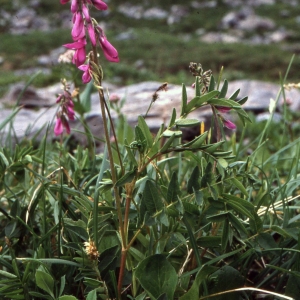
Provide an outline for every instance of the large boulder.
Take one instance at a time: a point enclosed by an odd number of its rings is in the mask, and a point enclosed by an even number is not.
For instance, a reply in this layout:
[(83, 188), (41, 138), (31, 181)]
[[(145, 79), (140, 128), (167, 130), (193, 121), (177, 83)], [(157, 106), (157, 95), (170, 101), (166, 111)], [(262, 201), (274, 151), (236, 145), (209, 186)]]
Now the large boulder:
[[(57, 105), (55, 104), (56, 96), (60, 92), (60, 85), (56, 85), (51, 87), (40, 89), (29, 88), (20, 99), (20, 104), (23, 106), (12, 122), (14, 131), (12, 132), (8, 124), (2, 132), (2, 142), (8, 134), (14, 134), (19, 139), (26, 137), (30, 138), (42, 129), (40, 133), (37, 137), (38, 139), (43, 137), (48, 123), (51, 128), (49, 136), (53, 138), (53, 127), (57, 110)], [(105, 83), (103, 85), (105, 91), (108, 86), (110, 94), (113, 93), (126, 100), (122, 110), (128, 121), (133, 127), (136, 123), (139, 115), (144, 115), (152, 99), (152, 95), (162, 83), (160, 82), (144, 82), (119, 88)], [(227, 95), (228, 97), (238, 89), (240, 89), (239, 99), (247, 95), (250, 99), (242, 106), (246, 110), (261, 113), (268, 110), (270, 99), (276, 99), (281, 87), (277, 84), (262, 82), (254, 80), (239, 80), (230, 82)], [(176, 85), (168, 84), (168, 90), (159, 92), (159, 97), (154, 103), (145, 120), (153, 132), (159, 128), (162, 123), (167, 124), (170, 118), (173, 107), (175, 108), (179, 117), (180, 112), (182, 88), (180, 85)], [(92, 95), (92, 108), (90, 112), (86, 114), (86, 121), (91, 129), (92, 133), (99, 138), (103, 137), (103, 130), (98, 95), (96, 93)], [(12, 113), (12, 108), (8, 108), (15, 105), (21, 89), (15, 86), (4, 98), (0, 100), (0, 123)], [(295, 111), (300, 109), (300, 91), (296, 89), (289, 90), (285, 90), (285, 96), (290, 104), (290, 108)], [(211, 115), (211, 111), (209, 107), (204, 107), (195, 111), (191, 115), (192, 118), (197, 118), (202, 121), (206, 121)], [(73, 131), (72, 135), (80, 143), (85, 143), (85, 139), (84, 134)], [(84, 131), (78, 119), (70, 123), (72, 129), (78, 129), (78, 131)], [(193, 98), (195, 91), (191, 86), (186, 86), (189, 101)], [(284, 100), (281, 94), (278, 104), (278, 111)], [(112, 112), (112, 117), (117, 118), (116, 113)]]

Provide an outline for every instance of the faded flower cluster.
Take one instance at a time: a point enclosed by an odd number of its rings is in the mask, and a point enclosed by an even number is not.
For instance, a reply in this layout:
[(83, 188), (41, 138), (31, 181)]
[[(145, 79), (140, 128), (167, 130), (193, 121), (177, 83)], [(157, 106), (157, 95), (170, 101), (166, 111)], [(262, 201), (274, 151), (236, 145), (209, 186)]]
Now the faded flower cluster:
[(57, 114), (56, 124), (55, 125), (54, 130), (54, 134), (57, 136), (62, 134), (65, 128), (66, 131), (69, 135), (70, 131), (69, 120), (75, 120), (74, 104), (72, 99), (73, 95), (69, 92), (68, 87), (65, 82), (63, 82), (64, 86), (64, 92), (57, 97), (56, 103), (60, 104), (60, 110)]

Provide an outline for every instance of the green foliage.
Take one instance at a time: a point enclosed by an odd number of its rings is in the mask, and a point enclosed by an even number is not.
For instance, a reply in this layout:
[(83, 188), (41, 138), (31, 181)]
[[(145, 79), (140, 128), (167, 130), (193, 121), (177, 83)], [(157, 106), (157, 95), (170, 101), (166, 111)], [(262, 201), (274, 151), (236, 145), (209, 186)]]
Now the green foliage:
[[(48, 127), (42, 141), (37, 145), (33, 139), (15, 142), (13, 121), (20, 109), (15, 109), (12, 114), (0, 123), (0, 133), (8, 128), (9, 132), (0, 149), (0, 297), (11, 299), (56, 299), (61, 300), (84, 299), (204, 299), (208, 297), (218, 299), (254, 299), (257, 291), (298, 298), (299, 290), (300, 251), (298, 218), (300, 177), (299, 170), (299, 127), (295, 126), (298, 116), (285, 103), (281, 112), (284, 120), (278, 124), (273, 123), (274, 108), (280, 97), (270, 106), (270, 119), (260, 125), (241, 108), (248, 98), (238, 99), (239, 90), (227, 97), (229, 83), (226, 79), (221, 85), (221, 74), (216, 81), (209, 71), (203, 72), (202, 65), (193, 63), (195, 73), (195, 96), (188, 100), (185, 84), (182, 85), (181, 109), (179, 113), (174, 109), (170, 112), (170, 119), (155, 133), (151, 132), (144, 116), (139, 116), (135, 127), (131, 128), (122, 114), (122, 102), (107, 105), (102, 96), (101, 82), (97, 87), (101, 104), (108, 115), (114, 109), (118, 117), (115, 123), (103, 124), (106, 132), (114, 132), (114, 145), (107, 133), (104, 151), (96, 155), (90, 130), (86, 128), (89, 149), (79, 145), (73, 149), (69, 139), (48, 143), (51, 134)], [(136, 30), (137, 38), (134, 48), (131, 41), (121, 42), (129, 63), (135, 62), (139, 50), (145, 53), (146, 67), (156, 71), (158, 76), (163, 74), (165, 67), (171, 73), (192, 57), (209, 53), (217, 65), (226, 57), (231, 64), (239, 54), (248, 58), (247, 67), (257, 71), (261, 66), (248, 54), (256, 52), (248, 46), (225, 45), (225, 47), (200, 45), (193, 40), (182, 49), (182, 40), (167, 33), (156, 33), (141, 26)], [(236, 134), (224, 133), (225, 121), (219, 107), (230, 109), (239, 119)], [(88, 84), (74, 107), (81, 116), (90, 109), (92, 84)], [(51, 45), (50, 36), (60, 44), (57, 32), (53, 32), (46, 38), (38, 33), (31, 33), (40, 43), (40, 49), (30, 49), (30, 56), (38, 55)], [(211, 108), (213, 118), (208, 129), (190, 113), (205, 107)], [(0, 50), (8, 48), (26, 65), (19, 49), (9, 44), (9, 37), (4, 35)], [(183, 141), (181, 136), (186, 127), (200, 127), (199, 132), (191, 140)], [(278, 69), (277, 61), (273, 61), (281, 50), (276, 50), (265, 54)], [(18, 41), (24, 48), (29, 47), (28, 37), (22, 36)], [(45, 0), (40, 9), (47, 10), (51, 2)], [(178, 59), (175, 64), (170, 57), (170, 48)], [(151, 47), (159, 47), (160, 51), (146, 51)], [(192, 25), (185, 19), (185, 30)], [(147, 79), (152, 74), (146, 71)]]
[[(189, 118), (189, 113), (206, 105), (214, 108), (220, 106), (229, 107), (238, 114), (243, 124), (251, 120), (243, 110), (237, 99), (239, 90), (226, 99), (227, 81), (217, 90), (212, 76), (208, 92), (203, 91), (203, 86), (196, 80), (195, 98), (188, 100), (183, 86), (181, 115), (177, 117), (175, 109), (171, 114), (167, 127), (163, 127), (153, 136), (144, 118), (139, 115), (137, 126), (132, 131), (121, 114), (121, 107), (114, 107), (120, 115), (116, 129), (123, 166), (115, 164), (117, 177), (114, 185), (111, 171), (107, 170), (106, 153), (95, 156), (80, 146), (70, 152), (66, 143), (64, 148), (59, 144), (48, 144), (45, 139), (37, 149), (30, 146), (26, 140), (13, 148), (9, 140), (0, 150), (0, 180), (1, 200), (4, 205), (1, 209), (1, 219), (0, 296), (13, 299), (30, 299), (34, 297), (41, 299), (106, 299), (119, 297), (118, 276), (126, 253), (121, 289), (126, 290), (127, 296), (137, 300), (147, 297), (154, 299), (195, 299), (214, 294), (216, 299), (239, 299), (242, 293), (250, 296), (251, 291), (225, 292), (241, 288), (251, 277), (251, 286), (270, 291), (275, 283), (278, 292), (293, 296), (298, 294), (297, 284), (299, 257), (298, 235), (299, 227), (297, 215), (299, 186), (299, 139), (290, 142), (296, 132), (286, 129), (295, 116), (287, 107), (285, 115), (288, 122), (277, 125), (270, 122), (263, 124), (247, 125), (246, 132), (252, 144), (237, 147), (237, 143), (217, 136), (213, 129), (203, 132), (190, 141), (182, 142), (181, 138), (183, 127), (199, 125), (199, 120)], [(114, 196), (114, 187), (124, 199), (121, 203), (121, 214), (125, 231), (120, 231), (119, 215)], [(1, 123), (0, 130), (12, 121), (17, 111)], [(290, 132), (278, 141), (278, 131)], [(269, 264), (263, 267), (257, 262), (261, 259), (267, 260)], [(254, 150), (251, 155), (246, 155), (243, 147)], [(84, 111), (89, 106), (89, 99), (85, 98)], [(213, 142), (212, 135), (216, 135), (217, 140)], [(260, 153), (261, 149), (265, 151), (262, 158)], [(262, 143), (267, 136), (270, 141)], [(127, 239), (122, 242), (124, 232)], [(91, 91), (86, 91), (87, 98)]]
[(145, 289), (152, 299), (157, 299), (163, 295), (167, 298), (161, 298), (163, 299), (173, 299), (175, 290), (177, 285), (177, 280), (178, 280), (176, 272), (174, 268), (163, 255), (159, 254), (155, 254), (157, 255), (150, 256), (143, 260), (138, 266), (135, 272), (135, 276), (139, 281), (144, 289)]

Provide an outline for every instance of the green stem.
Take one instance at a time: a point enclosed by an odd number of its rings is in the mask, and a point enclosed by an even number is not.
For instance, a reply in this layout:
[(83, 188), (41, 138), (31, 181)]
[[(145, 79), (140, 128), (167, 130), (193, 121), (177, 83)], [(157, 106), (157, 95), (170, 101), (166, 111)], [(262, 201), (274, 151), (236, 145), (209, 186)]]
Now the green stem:
[[(107, 146), (108, 155), (111, 173), (113, 183), (113, 187), (116, 203), (117, 212), (119, 223), (119, 230), (121, 238), (122, 244), (122, 249), (125, 249), (126, 243), (126, 239), (124, 227), (123, 223), (123, 219), (121, 205), (121, 201), (118, 188), (116, 185), (117, 179), (116, 172), (114, 167), (114, 163), (111, 144), (110, 137), (108, 130), (108, 123), (106, 118), (105, 101), (103, 90), (101, 86), (102, 74), (97, 74), (98, 78), (97, 79), (99, 99), (100, 99), (100, 107), (103, 121), (105, 138)], [(98, 67), (98, 63), (96, 47), (93, 47), (93, 58), (94, 62)], [(118, 290), (118, 297), (120, 300), (121, 294), (121, 285), (119, 281), (118, 286), (120, 286)], [(94, 232), (95, 236), (97, 236), (97, 232)]]

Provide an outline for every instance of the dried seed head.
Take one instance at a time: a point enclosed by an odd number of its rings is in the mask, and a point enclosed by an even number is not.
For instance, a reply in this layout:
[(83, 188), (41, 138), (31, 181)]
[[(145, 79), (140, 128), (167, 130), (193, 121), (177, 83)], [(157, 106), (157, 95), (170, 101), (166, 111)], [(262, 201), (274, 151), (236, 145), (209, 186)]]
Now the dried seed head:
[(91, 260), (97, 260), (99, 256), (99, 253), (94, 242), (90, 238), (89, 242), (84, 242), (85, 250), (87, 254)]
[(159, 87), (152, 96), (152, 102), (155, 102), (159, 97), (158, 92), (163, 91), (167, 91), (167, 87), (168, 83), (166, 82), (164, 83), (160, 86)]

